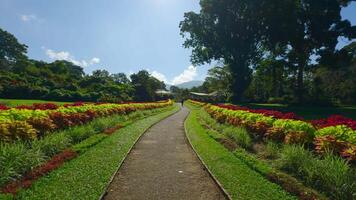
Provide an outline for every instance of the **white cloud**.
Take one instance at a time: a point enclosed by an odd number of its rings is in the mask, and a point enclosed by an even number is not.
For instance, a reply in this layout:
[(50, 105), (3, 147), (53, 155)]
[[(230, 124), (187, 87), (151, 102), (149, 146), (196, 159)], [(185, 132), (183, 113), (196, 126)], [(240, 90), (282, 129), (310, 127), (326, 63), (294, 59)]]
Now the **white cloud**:
[(90, 60), (90, 64), (95, 64), (100, 63), (100, 58), (95, 57)]
[(54, 60), (65, 60), (71, 62), (76, 65), (83, 67), (87, 67), (87, 66), (96, 64), (100, 62), (100, 59), (96, 57), (94, 57), (88, 61), (84, 60), (76, 60), (69, 52), (65, 51), (59, 51), (57, 52), (51, 49), (45, 49), (44, 47), (46, 55), (51, 59)]
[[(152, 71), (152, 70), (146, 68), (145, 70), (147, 71), (154, 77), (161, 81), (162, 81), (167, 84), (174, 85), (180, 84), (182, 83), (191, 81), (195, 79), (198, 75), (196, 67), (192, 66), (190, 66), (186, 69), (180, 74), (176, 76), (170, 81), (168, 81), (167, 77), (163, 74), (155, 70)], [(126, 74), (129, 76), (137, 72), (131, 70)]]
[(194, 79), (197, 75), (197, 71), (196, 67), (195, 67), (191, 65), (180, 74), (177, 76), (173, 78), (172, 83), (174, 85), (180, 84), (186, 82), (194, 80)]
[(33, 14), (27, 15), (23, 14), (25, 15), (20, 15), (20, 19), (25, 22), (26, 22), (34, 20), (38, 20), (37, 16)]
[(156, 71), (152, 71), (154, 72), (150, 72), (151, 75), (157, 79), (166, 83), (167, 83), (167, 80), (164, 74), (160, 73)]

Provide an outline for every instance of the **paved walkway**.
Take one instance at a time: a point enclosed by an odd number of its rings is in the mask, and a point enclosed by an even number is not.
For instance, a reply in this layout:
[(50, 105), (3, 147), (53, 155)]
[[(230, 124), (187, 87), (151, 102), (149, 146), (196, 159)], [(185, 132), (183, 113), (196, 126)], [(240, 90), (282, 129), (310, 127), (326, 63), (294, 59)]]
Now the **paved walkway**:
[(128, 199), (133, 200), (140, 199), (189, 199), (196, 200), (200, 199), (209, 200), (214, 200), (225, 199), (223, 194), (205, 170), (189, 145), (184, 132), (184, 120), (188, 113), (187, 108), (183, 108), (179, 112), (163, 120), (151, 128), (144, 134), (126, 159), (123, 165), (114, 179), (108, 190), (108, 194), (104, 198), (105, 200)]

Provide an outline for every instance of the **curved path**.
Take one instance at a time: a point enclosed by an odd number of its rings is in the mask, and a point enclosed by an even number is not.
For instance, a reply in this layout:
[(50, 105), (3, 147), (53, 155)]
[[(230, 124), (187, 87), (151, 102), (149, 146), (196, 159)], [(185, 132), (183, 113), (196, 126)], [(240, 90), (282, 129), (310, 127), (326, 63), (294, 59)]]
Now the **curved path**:
[(110, 185), (104, 200), (129, 199), (190, 199), (195, 200), (199, 199), (210, 200), (214, 200), (225, 199), (224, 195), (203, 167), (190, 146), (185, 136), (184, 129), (184, 121), (189, 112), (186, 108), (182, 108), (179, 112), (163, 120), (152, 127), (143, 135), (125, 160), (119, 171), (115, 176), (113, 181)]

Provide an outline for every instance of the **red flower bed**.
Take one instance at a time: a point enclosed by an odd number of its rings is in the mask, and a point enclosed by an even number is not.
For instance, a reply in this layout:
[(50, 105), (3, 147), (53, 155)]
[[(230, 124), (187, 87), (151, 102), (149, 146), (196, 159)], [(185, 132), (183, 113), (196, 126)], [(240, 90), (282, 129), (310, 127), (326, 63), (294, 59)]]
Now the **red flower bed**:
[(294, 113), (291, 112), (285, 113), (279, 111), (264, 109), (252, 109), (245, 107), (233, 105), (219, 104), (218, 105), (219, 107), (232, 110), (242, 110), (247, 111), (253, 113), (257, 113), (262, 114), (266, 116), (271, 116), (275, 118), (282, 119), (290, 119), (303, 120), (303, 118), (299, 116), (298, 116)]
[(7, 110), (10, 109), (6, 106), (2, 104), (0, 104), (0, 110)]
[(70, 150), (66, 150), (61, 153), (56, 155), (50, 160), (43, 164), (35, 168), (31, 171), (23, 176), (23, 178), (19, 180), (11, 182), (1, 189), (2, 193), (9, 193), (15, 195), (20, 188), (28, 188), (32, 185), (33, 181), (34, 181), (54, 170), (60, 167), (64, 162), (72, 159), (76, 157), (77, 153), (74, 151)]
[(86, 104), (83, 102), (75, 102), (73, 103), (69, 103), (62, 105), (65, 107), (79, 106), (82, 106)]
[(14, 108), (18, 109), (22, 109), (35, 110), (54, 110), (58, 108), (59, 106), (53, 103), (34, 103), (34, 104), (30, 106), (28, 105), (23, 105), (17, 106)]
[(332, 126), (341, 125), (345, 125), (349, 127), (354, 130), (356, 130), (356, 120), (353, 120), (340, 115), (332, 115), (325, 119), (313, 120), (311, 122), (315, 127), (322, 128)]

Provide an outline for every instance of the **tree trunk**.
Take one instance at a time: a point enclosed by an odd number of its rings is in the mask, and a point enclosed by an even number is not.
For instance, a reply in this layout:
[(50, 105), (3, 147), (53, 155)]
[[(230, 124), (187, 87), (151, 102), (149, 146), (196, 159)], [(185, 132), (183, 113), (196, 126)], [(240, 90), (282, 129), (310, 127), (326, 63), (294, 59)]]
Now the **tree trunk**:
[(304, 101), (304, 78), (305, 60), (301, 58), (298, 64), (297, 80), (296, 89), (296, 94), (297, 102), (298, 104), (302, 104)]
[(245, 91), (249, 85), (251, 81), (251, 71), (248, 66), (240, 63), (235, 63), (237, 64), (233, 64), (229, 65), (232, 76), (232, 84), (230, 85), (232, 93), (232, 98), (231, 100), (235, 103), (241, 102), (243, 95)]

